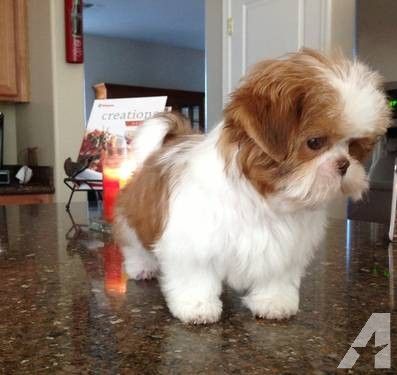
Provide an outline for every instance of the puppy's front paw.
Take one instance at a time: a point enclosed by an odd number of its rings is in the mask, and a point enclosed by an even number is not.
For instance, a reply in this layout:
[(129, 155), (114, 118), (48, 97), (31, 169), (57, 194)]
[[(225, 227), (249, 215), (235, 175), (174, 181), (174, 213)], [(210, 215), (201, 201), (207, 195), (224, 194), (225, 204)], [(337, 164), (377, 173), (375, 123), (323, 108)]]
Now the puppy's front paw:
[(222, 310), (222, 303), (219, 299), (203, 300), (197, 299), (199, 300), (191, 299), (193, 300), (188, 300), (168, 301), (168, 305), (170, 310), (174, 317), (180, 319), (183, 323), (194, 324), (208, 324), (217, 322), (220, 318)]
[(255, 317), (280, 320), (289, 318), (297, 313), (299, 305), (299, 296), (297, 292), (290, 292), (283, 294), (279, 294), (265, 295), (267, 294), (249, 295), (243, 298), (243, 302), (251, 311)]

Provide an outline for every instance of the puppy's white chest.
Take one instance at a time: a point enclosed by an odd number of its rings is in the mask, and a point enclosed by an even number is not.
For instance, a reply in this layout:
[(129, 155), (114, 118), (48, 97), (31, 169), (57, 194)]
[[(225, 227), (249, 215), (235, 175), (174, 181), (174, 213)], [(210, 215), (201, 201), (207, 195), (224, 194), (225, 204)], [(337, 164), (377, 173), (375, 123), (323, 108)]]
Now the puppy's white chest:
[(235, 227), (240, 229), (231, 235), (232, 239), (223, 259), (225, 263), (226, 278), (230, 285), (238, 289), (244, 289), (249, 288), (253, 281), (259, 278), (271, 279), (290, 272), (295, 268), (300, 269), (305, 268), (312, 256), (313, 252), (323, 237), (325, 222), (325, 211), (306, 211), (301, 213), (285, 214), (279, 216), (255, 215), (249, 217), (239, 216), (239, 224)]

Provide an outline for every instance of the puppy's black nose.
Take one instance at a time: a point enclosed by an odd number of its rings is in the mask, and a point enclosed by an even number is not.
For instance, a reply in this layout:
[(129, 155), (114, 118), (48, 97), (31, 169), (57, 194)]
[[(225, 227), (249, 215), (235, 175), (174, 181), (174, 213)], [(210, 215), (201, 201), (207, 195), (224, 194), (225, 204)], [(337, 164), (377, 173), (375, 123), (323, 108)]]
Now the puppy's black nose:
[(350, 163), (346, 158), (342, 158), (337, 161), (337, 167), (339, 171), (339, 173), (343, 176), (345, 175), (350, 164)]

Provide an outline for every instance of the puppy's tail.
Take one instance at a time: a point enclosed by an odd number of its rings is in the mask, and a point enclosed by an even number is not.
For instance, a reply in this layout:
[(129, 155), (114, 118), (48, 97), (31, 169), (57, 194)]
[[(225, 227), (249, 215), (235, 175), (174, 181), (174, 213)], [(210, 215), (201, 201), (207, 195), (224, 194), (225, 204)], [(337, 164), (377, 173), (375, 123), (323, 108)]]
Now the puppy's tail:
[(180, 136), (193, 134), (190, 122), (187, 118), (180, 114), (175, 112), (164, 112), (156, 115), (152, 118), (146, 121), (143, 125), (139, 126), (132, 142), (133, 149), (138, 165), (140, 165), (154, 152), (161, 148), (165, 144)]

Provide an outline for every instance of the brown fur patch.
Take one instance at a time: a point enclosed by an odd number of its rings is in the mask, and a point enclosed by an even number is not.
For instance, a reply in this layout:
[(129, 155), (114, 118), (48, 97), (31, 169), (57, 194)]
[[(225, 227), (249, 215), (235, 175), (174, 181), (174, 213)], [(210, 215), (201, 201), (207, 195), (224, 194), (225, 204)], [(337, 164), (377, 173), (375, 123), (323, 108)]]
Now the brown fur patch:
[[(169, 200), (171, 192), (171, 179), (176, 180), (181, 170), (171, 167), (171, 163), (164, 162), (160, 162), (161, 157), (168, 152), (174, 147), (179, 145), (178, 152), (183, 152), (184, 148), (180, 146), (182, 143), (186, 145), (185, 149), (191, 146), (191, 142), (200, 139), (200, 135), (193, 134), (189, 121), (174, 113), (164, 113), (157, 116), (160, 117), (169, 123), (170, 129), (164, 141), (164, 145), (160, 150), (153, 153), (144, 163), (141, 169), (136, 172), (131, 180), (120, 193), (117, 204), (117, 213), (127, 220), (129, 227), (133, 228), (143, 246), (147, 249), (152, 249), (154, 244), (159, 240), (165, 228), (168, 217), (169, 204)], [(115, 228), (116, 236), (121, 237), (117, 232), (119, 228)]]
[(169, 129), (166, 136), (164, 140), (164, 144), (176, 137), (193, 134), (194, 133), (192, 129), (190, 121), (185, 116), (178, 112), (162, 112), (157, 114), (152, 118), (160, 118), (169, 125)]
[(169, 186), (170, 172), (166, 166), (158, 163), (157, 159), (160, 153), (156, 153), (149, 157), (144, 166), (141, 170), (137, 172), (119, 195), (118, 204), (118, 211), (126, 219), (129, 226), (134, 229), (143, 246), (148, 249), (152, 248), (153, 244), (159, 239), (164, 229), (166, 220), (168, 216), (168, 203), (170, 195), (170, 184)]

